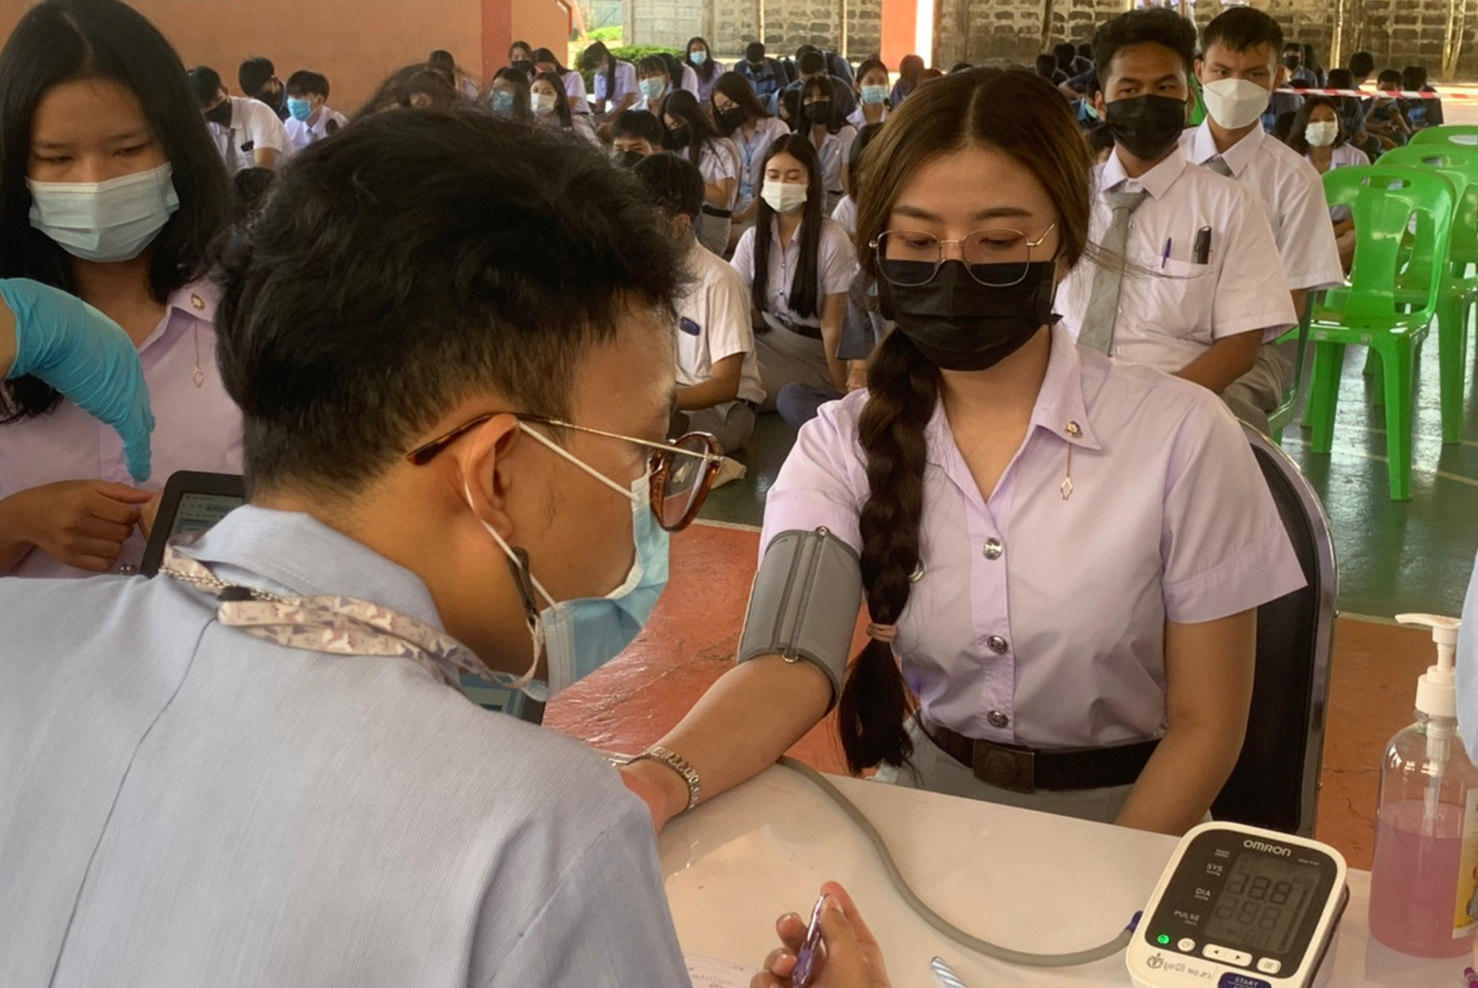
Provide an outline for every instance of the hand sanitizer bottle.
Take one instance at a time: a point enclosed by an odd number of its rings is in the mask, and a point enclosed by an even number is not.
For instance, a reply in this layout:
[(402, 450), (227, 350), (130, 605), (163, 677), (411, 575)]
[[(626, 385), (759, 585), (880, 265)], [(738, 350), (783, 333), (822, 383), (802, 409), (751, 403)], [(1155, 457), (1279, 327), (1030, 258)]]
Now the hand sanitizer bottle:
[(1446, 617), (1412, 614), (1397, 616), (1400, 622), (1431, 627), (1439, 659), (1418, 682), (1415, 723), (1399, 732), (1388, 744), (1382, 764), (1369, 920), (1372, 935), (1385, 946), (1406, 954), (1431, 958), (1457, 957), (1471, 952), (1478, 927), (1478, 772), (1467, 756), (1457, 730), (1454, 660), (1459, 620)]

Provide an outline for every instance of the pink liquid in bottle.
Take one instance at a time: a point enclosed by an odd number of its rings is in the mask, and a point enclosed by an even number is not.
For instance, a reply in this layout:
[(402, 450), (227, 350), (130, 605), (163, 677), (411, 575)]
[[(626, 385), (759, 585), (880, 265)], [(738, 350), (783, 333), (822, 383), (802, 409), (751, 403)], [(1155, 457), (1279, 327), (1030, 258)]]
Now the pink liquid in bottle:
[(1459, 905), (1457, 898), (1462, 865), (1464, 808), (1443, 803), (1437, 804), (1436, 815), (1429, 821), (1422, 801), (1406, 800), (1386, 805), (1379, 814), (1370, 899), (1369, 921), (1372, 935), (1385, 946), (1409, 955), (1431, 958), (1449, 958), (1467, 954), (1472, 948), (1472, 935), (1453, 936)]

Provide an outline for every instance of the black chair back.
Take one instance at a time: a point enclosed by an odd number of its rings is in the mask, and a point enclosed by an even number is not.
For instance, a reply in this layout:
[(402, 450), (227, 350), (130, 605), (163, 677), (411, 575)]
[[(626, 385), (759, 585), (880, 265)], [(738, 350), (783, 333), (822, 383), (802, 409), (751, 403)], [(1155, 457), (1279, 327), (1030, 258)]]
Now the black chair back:
[(1328, 521), (1319, 498), (1287, 455), (1258, 431), (1243, 426), (1309, 583), (1303, 588), (1264, 605), (1258, 609), (1256, 673), (1247, 738), (1234, 772), (1211, 809), (1214, 818), (1312, 837), (1326, 722), (1335, 615), (1336, 565)]

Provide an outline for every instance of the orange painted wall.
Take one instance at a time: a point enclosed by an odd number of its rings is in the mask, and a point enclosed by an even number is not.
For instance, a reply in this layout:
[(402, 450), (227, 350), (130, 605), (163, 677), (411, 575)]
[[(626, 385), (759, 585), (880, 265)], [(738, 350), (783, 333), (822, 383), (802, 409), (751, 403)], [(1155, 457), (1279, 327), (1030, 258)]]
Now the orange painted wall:
[(916, 42), (918, 7), (917, 0), (881, 0), (881, 57), (886, 64), (896, 70), (903, 57), (914, 52)]
[[(234, 94), (237, 67), (246, 56), (263, 55), (272, 59), (282, 79), (299, 67), (324, 72), (333, 87), (331, 103), (346, 113), (358, 108), (387, 74), (404, 64), (423, 60), (436, 48), (448, 48), (471, 75), (481, 76), (483, 9), (509, 5), (507, 0), (229, 0), (130, 0), (132, 5), (156, 24), (170, 39), (187, 67), (206, 63), (219, 70)], [(30, 3), (25, 0), (0, 0), (0, 34), (7, 37)]]
[(571, 29), (571, 9), (559, 0), (484, 0), (484, 71), (487, 78), (507, 64), (507, 51), (514, 40), (526, 41), (535, 48), (548, 47), (563, 60)]

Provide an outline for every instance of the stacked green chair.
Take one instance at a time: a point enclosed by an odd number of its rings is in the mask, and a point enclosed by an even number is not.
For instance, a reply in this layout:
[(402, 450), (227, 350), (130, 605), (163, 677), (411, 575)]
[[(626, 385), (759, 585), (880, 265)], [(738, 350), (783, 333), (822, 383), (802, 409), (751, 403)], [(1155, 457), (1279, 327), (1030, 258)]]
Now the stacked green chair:
[[(1435, 170), (1379, 166), (1334, 169), (1322, 176), (1329, 204), (1350, 207), (1358, 237), (1349, 286), (1328, 291), (1312, 310), (1309, 334), (1315, 354), (1307, 417), (1314, 453), (1331, 451), (1341, 373), (1348, 344), (1370, 347), (1381, 359), (1385, 404), (1390, 495), (1394, 501), (1410, 500), (1414, 353), (1441, 305), (1453, 219), (1460, 198), (1450, 179)], [(1425, 272), (1425, 283), (1419, 286), (1410, 272)]]
[[(1454, 218), (1441, 302), (1438, 309), (1441, 416), (1444, 443), (1458, 443), (1461, 438), (1462, 410), (1467, 352), (1467, 316), (1478, 300), (1478, 272), (1468, 274), (1469, 265), (1478, 265), (1478, 146), (1425, 144), (1394, 149), (1381, 157), (1380, 166), (1434, 169), (1452, 180), (1461, 200)], [(1426, 280), (1426, 271), (1408, 269), (1407, 276), (1422, 285)]]
[(1426, 128), (1417, 131), (1411, 136), (1408, 146), (1450, 145), (1460, 148), (1464, 147), (1471, 148), (1478, 147), (1478, 125), (1445, 125), (1437, 127)]

